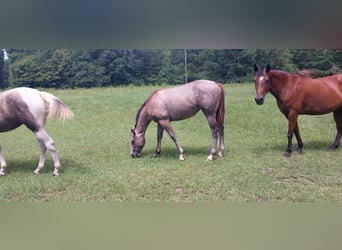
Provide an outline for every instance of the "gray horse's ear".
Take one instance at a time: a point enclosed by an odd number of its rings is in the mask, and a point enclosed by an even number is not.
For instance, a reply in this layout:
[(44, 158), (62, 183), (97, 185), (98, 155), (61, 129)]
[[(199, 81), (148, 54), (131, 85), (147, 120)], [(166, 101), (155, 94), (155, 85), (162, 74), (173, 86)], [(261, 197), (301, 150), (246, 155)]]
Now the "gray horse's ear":
[(270, 71), (270, 64), (267, 64), (266, 69), (266, 73), (269, 73)]
[(257, 72), (259, 68), (258, 68), (257, 64), (254, 64), (254, 68), (253, 66), (255, 72)]

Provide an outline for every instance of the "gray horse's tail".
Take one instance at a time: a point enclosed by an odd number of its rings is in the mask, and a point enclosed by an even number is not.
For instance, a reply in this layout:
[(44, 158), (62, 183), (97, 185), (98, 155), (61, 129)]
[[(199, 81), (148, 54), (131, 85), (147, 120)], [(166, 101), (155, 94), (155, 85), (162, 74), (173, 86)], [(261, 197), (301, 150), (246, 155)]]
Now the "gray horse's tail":
[(219, 106), (216, 114), (216, 118), (218, 125), (219, 130), (222, 131), (224, 129), (224, 125), (225, 107), (225, 94), (224, 89), (222, 85), (218, 83), (218, 87), (219, 86), (221, 90), (221, 94)]
[(49, 93), (45, 92), (40, 92), (39, 94), (44, 101), (48, 114), (47, 118), (56, 118), (63, 121), (66, 120), (71, 119), (75, 116), (72, 110), (58, 98), (55, 96)]

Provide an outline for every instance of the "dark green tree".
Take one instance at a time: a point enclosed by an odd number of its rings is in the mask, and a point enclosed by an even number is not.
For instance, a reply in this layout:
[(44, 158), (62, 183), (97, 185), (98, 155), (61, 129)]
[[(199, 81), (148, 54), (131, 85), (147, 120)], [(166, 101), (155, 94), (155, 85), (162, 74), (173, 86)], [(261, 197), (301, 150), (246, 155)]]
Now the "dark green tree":
[(5, 71), (6, 73), (5, 61), (4, 52), (1, 48), (0, 53), (0, 86), (3, 90), (6, 86), (6, 82), (5, 78), (6, 74)]
[(105, 74), (105, 68), (102, 66), (95, 63), (89, 50), (81, 49), (75, 50), (70, 50), (63, 62), (63, 78), (67, 87), (74, 88), (80, 88), (101, 87), (106, 85), (110, 81), (109, 76)]
[(7, 49), (9, 58), (4, 65), (0, 65), (7, 73), (1, 87), (28, 86), (37, 88), (66, 88), (114, 86), (126, 85), (167, 84), (181, 84), (185, 82), (185, 61), (187, 61), (187, 75), (188, 81), (199, 79), (208, 79), (223, 83), (238, 82), (251, 82), (254, 75), (253, 64), (257, 63), (261, 68), (270, 63), (272, 68), (284, 70), (294, 73), (300, 71), (306, 70), (310, 72), (315, 72), (317, 76), (341, 72), (342, 64), (342, 50), (291, 49), (186, 49), (187, 53), (182, 49), (48, 49)]

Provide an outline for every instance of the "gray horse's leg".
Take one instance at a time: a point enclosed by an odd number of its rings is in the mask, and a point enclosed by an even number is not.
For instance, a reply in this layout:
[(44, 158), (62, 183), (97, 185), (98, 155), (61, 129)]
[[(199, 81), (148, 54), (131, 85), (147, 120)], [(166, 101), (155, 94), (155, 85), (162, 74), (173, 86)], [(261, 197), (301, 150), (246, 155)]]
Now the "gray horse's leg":
[(160, 155), (161, 151), (161, 142), (163, 135), (164, 128), (158, 123), (157, 134), (157, 146), (155, 151), (152, 156), (152, 157), (156, 157)]
[(184, 159), (184, 151), (178, 140), (174, 131), (169, 121), (170, 120), (160, 120), (159, 123), (162, 128), (166, 129), (166, 130), (171, 138), (173, 140), (177, 147), (179, 152), (179, 160), (183, 161)]
[(58, 156), (56, 147), (54, 142), (52, 139), (43, 128), (36, 132), (35, 131), (35, 135), (39, 143), (40, 151), (41, 151), (40, 158), (38, 166), (34, 172), (34, 173), (38, 175), (45, 164), (46, 153), (47, 149), (51, 152), (54, 165), (55, 168), (53, 174), (54, 176), (58, 176), (61, 165)]
[(223, 157), (224, 147), (224, 128), (220, 129), (219, 130), (219, 135), (220, 145), (220, 149), (218, 153), (219, 158), (220, 157)]
[[(210, 161), (212, 161), (216, 152), (217, 141), (219, 132), (218, 129), (218, 125), (215, 116), (208, 116), (207, 118), (212, 135), (212, 145), (210, 153), (207, 159)], [(219, 153), (220, 155), (218, 156), (222, 157), (223, 154), (222, 149), (223, 138), (221, 136), (220, 138), (221, 144), (221, 148)]]
[(6, 175), (5, 170), (7, 166), (7, 164), (5, 160), (3, 155), (1, 145), (0, 147), (0, 176), (4, 176)]

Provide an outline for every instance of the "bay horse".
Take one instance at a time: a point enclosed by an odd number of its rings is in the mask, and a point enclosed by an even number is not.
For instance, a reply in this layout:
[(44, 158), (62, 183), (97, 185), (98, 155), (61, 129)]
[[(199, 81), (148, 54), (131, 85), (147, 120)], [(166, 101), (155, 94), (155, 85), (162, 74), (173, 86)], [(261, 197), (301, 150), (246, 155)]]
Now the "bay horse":
[(157, 148), (151, 157), (156, 157), (160, 155), (161, 151), (161, 141), (164, 129), (168, 132), (169, 135), (176, 145), (179, 153), (179, 160), (184, 161), (184, 151), (172, 127), (170, 122), (189, 118), (193, 116), (201, 109), (208, 122), (212, 135), (212, 145), (208, 160), (213, 160), (216, 150), (218, 136), (220, 141), (220, 149), (217, 156), (223, 157), (224, 145), (224, 119), (225, 107), (224, 98), (225, 96), (223, 86), (213, 81), (205, 80), (198, 80), (175, 87), (161, 89), (153, 92), (142, 105), (138, 111), (136, 117), (136, 122), (134, 126), (131, 130), (131, 147), (130, 154), (133, 158), (142, 156), (140, 155), (145, 143), (145, 132), (151, 121), (157, 122)]
[(291, 156), (292, 148), (292, 138), (294, 133), (298, 143), (297, 153), (302, 154), (303, 142), (301, 138), (297, 121), (298, 115), (321, 115), (333, 112), (333, 116), (336, 124), (337, 133), (333, 143), (328, 149), (335, 149), (339, 147), (341, 138), (342, 128), (342, 74), (338, 74), (314, 79), (298, 74), (291, 74), (284, 71), (276, 70), (271, 70), (269, 63), (266, 68), (260, 69), (255, 63), (254, 70), (256, 73), (254, 78), (256, 93), (255, 101), (259, 105), (263, 105), (265, 96), (269, 92), (276, 98), (277, 104), (280, 110), (288, 120), (288, 131), (287, 135), (288, 141), (287, 149), (283, 155), (286, 159)]
[[(20, 87), (9, 90), (0, 93), (0, 132), (6, 132), (17, 128), (22, 125), (24, 125), (34, 133), (38, 141), (40, 149), (40, 159), (37, 167), (34, 171), (34, 174), (39, 175), (41, 169), (44, 167), (47, 148), (51, 151), (54, 167), (53, 175), (58, 176), (61, 165), (58, 156), (56, 147), (53, 139), (49, 136), (44, 127), (47, 119), (54, 117), (61, 120), (70, 119), (75, 116), (69, 107), (63, 103), (60, 99), (49, 93), (26, 87)], [(0, 146), (0, 176), (4, 176), (7, 165)]]

